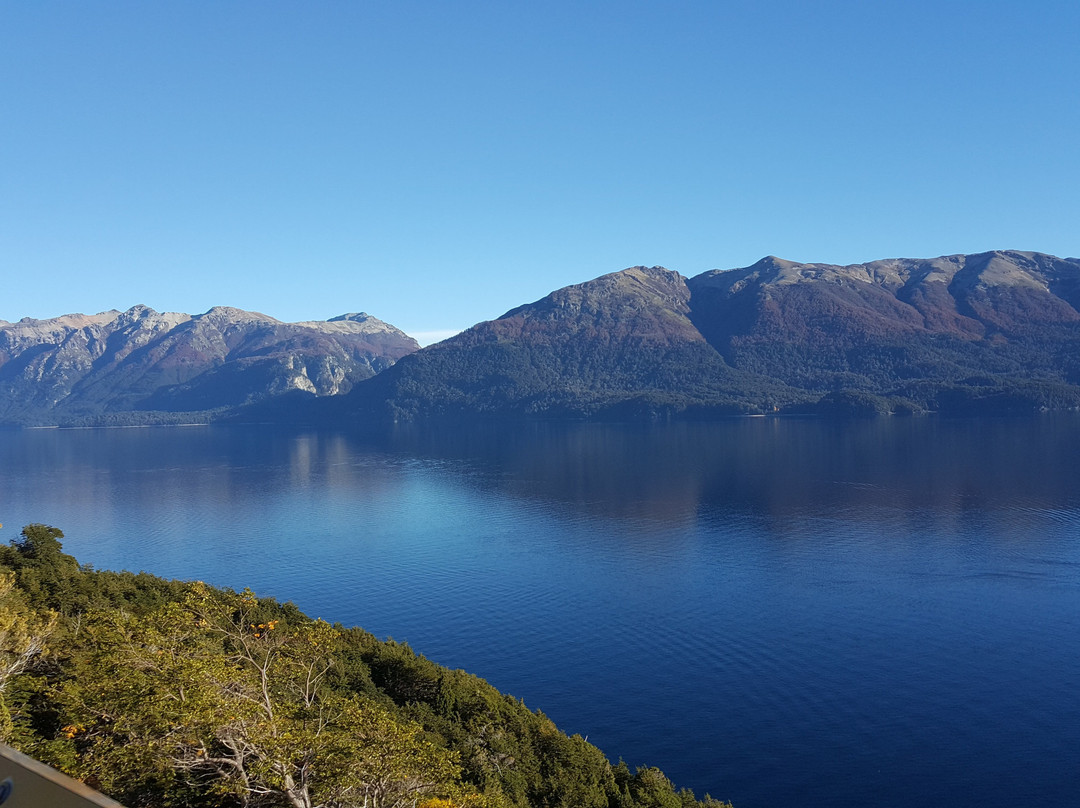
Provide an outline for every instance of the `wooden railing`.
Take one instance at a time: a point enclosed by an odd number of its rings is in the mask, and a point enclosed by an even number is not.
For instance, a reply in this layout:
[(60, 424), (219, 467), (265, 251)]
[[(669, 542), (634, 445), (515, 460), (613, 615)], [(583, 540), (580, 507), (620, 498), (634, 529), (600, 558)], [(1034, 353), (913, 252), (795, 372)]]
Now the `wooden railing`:
[(124, 808), (121, 804), (44, 764), (0, 743), (0, 807), (5, 808)]

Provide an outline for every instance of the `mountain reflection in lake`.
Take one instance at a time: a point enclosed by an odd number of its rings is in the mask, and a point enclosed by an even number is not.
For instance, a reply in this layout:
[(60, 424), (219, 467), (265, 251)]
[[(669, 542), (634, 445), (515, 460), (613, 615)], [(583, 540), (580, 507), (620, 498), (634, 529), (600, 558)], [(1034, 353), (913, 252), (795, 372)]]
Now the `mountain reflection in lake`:
[(404, 429), (377, 441), (350, 434), (218, 427), (0, 432), (0, 536), (10, 540), (27, 521), (49, 522), (66, 531), (65, 549), (97, 567), (138, 569), (254, 590), (297, 602), (306, 612), (407, 641), (434, 660), (479, 674), (630, 764), (659, 765), (679, 784), (734, 800), (738, 808), (772, 805), (1065, 805), (1080, 791), (1080, 701), (1075, 697), (1080, 655), (1080, 418), (1049, 417), (1010, 421), (880, 420), (846, 423), (761, 419), (648, 427), (526, 425), (516, 428)]

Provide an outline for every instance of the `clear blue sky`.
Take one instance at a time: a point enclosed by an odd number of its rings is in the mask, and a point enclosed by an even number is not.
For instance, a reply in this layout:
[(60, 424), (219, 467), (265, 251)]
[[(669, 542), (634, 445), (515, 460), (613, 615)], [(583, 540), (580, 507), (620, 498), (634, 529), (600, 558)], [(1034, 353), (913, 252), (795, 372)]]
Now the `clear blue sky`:
[(363, 309), (412, 333), (461, 329), (563, 286), (636, 264), (663, 265), (687, 275), (750, 264), (765, 255), (838, 263), (1011, 248), (1080, 255), (1080, 2), (1066, 1), (663, 2), (265, 2), (68, 2), (0, 0), (0, 319), (131, 307), (198, 313), (223, 303), (293, 321)]

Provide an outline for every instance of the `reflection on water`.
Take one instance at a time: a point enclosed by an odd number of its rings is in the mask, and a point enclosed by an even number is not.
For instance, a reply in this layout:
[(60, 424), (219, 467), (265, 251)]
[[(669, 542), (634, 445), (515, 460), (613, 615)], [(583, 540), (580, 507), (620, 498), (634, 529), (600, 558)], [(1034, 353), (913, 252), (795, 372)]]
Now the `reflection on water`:
[(155, 507), (162, 499), (245, 506), (254, 490), (267, 494), (312, 489), (352, 490), (361, 499), (382, 496), (412, 467), (429, 471), (441, 466), (463, 483), (517, 499), (557, 503), (591, 515), (693, 525), (704, 508), (721, 507), (732, 512), (783, 518), (826, 512), (839, 517), (848, 512), (865, 519), (869, 508), (894, 508), (949, 521), (964, 513), (1028, 507), (1050, 512), (1078, 501), (1076, 457), (1080, 456), (1080, 420), (1050, 417), (1030, 420), (954, 421), (920, 418), (842, 423), (777, 419), (744, 419), (712, 424), (680, 424), (658, 427), (532, 424), (520, 428), (490, 427), (467, 430), (402, 428), (390, 438), (374, 440), (337, 433), (268, 433), (255, 429), (200, 428), (85, 430), (35, 430), (0, 434), (0, 455), (11, 502), (29, 471), (66, 503), (88, 507), (112, 500), (120, 481), (127, 505)]
[(877, 506), (902, 508), (937, 514), (1030, 503), (1034, 507), (1076, 500), (1076, 458), (1080, 449), (1080, 420), (1072, 417), (1023, 420), (874, 419), (847, 423), (781, 419), (739, 419), (713, 424), (677, 424), (660, 427), (563, 426), (538, 424), (516, 430), (495, 427), (462, 431), (401, 428), (391, 446), (425, 456), (480, 463), (485, 470), (497, 469), (502, 492), (514, 496), (558, 501), (607, 516), (693, 520), (702, 504), (776, 517)]
[(351, 434), (208, 428), (0, 432), (0, 538), (13, 539), (20, 525), (39, 520), (64, 528), (66, 549), (98, 567), (144, 569), (292, 598), (309, 613), (406, 640), (439, 662), (475, 671), (630, 764), (658, 764), (679, 783), (734, 800), (739, 808), (769, 805), (1064, 805), (1080, 788), (1080, 702), (1074, 695), (1080, 660), (1080, 419), (1060, 417), (1010, 421), (878, 420), (845, 424), (767, 419), (641, 427), (531, 425), (514, 429), (403, 429), (378, 441)]

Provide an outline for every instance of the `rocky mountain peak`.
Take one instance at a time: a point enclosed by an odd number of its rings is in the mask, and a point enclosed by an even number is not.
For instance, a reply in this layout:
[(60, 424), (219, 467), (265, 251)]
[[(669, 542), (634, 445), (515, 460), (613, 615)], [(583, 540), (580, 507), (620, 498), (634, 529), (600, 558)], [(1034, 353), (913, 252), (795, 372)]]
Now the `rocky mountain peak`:
[(357, 312), (340, 315), (325, 321), (318, 321), (299, 323), (294, 325), (313, 327), (323, 331), (361, 335), (365, 335), (370, 338), (380, 340), (385, 339), (400, 340), (412, 346), (412, 350), (419, 350), (419, 343), (396, 327), (364, 312)]
[(195, 315), (193, 319), (203, 319), (214, 322), (223, 321), (232, 323), (256, 321), (270, 323), (280, 323), (279, 320), (259, 312), (254, 312), (227, 306), (214, 306), (202, 315)]
[(175, 312), (161, 313), (145, 305), (139, 304), (119, 314), (111, 323), (111, 327), (117, 330), (133, 328), (141, 328), (156, 331), (173, 328), (181, 323), (191, 319), (190, 315)]

